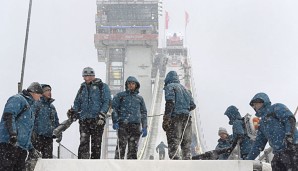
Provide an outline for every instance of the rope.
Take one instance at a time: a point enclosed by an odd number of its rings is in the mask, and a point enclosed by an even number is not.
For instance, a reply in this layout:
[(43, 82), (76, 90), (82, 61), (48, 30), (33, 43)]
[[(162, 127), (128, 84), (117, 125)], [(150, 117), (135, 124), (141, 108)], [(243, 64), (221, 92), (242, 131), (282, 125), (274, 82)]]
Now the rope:
[(120, 147), (119, 143), (119, 139), (118, 130), (116, 132), (117, 136), (117, 140), (118, 152), (118, 156), (119, 158), (117, 159), (121, 159), (120, 152), (120, 148), (118, 147)]
[(183, 140), (183, 138), (186, 128), (188, 125), (189, 119), (191, 114), (189, 114), (187, 121), (182, 134), (181, 139), (179, 143), (178, 148), (177, 148), (175, 153), (173, 157), (171, 159), (172, 161), (173, 159), (177, 154), (179, 148)]
[(155, 117), (164, 115), (165, 114), (160, 114), (158, 115), (151, 115), (146, 117)]

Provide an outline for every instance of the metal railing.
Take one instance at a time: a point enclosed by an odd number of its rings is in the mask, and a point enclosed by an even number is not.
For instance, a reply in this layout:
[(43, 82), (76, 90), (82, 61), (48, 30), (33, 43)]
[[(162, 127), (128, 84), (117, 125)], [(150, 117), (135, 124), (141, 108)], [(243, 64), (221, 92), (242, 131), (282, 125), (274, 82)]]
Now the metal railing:
[(60, 143), (59, 142), (57, 157), (59, 159), (77, 159), (78, 157), (78, 156), (66, 147)]

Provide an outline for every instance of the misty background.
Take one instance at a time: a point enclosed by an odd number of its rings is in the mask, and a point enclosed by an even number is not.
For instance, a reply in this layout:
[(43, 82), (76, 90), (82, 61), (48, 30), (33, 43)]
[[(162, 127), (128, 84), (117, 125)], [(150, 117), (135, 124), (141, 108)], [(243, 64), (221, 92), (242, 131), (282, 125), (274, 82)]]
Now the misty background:
[[(228, 123), (228, 118), (222, 114), (229, 105), (236, 105), (243, 117), (246, 113), (254, 114), (253, 109), (249, 106), (249, 102), (254, 95), (259, 92), (266, 92), (273, 103), (284, 103), (293, 113), (297, 107), (298, 87), (297, 69), (298, 65), (298, 1), (288, 0), (283, 1), (275, 0), (204, 0), (163, 0), (163, 7), (169, 14), (169, 27), (166, 34), (179, 33), (185, 35), (185, 10), (189, 15), (189, 22), (186, 29), (186, 45), (188, 49), (198, 96), (197, 101), (207, 147), (210, 151), (216, 146), (218, 137), (217, 132), (219, 127), (226, 127), (231, 134), (231, 127)], [(105, 81), (105, 64), (97, 62), (97, 56), (94, 44), (96, 4), (96, 0), (66, 0), (62, 1), (56, 0), (33, 0), (24, 82), (24, 88), (28, 87), (31, 82), (35, 81), (52, 85), (52, 96), (61, 122), (66, 119), (66, 112), (70, 107), (83, 80), (81, 73), (84, 67), (89, 66), (95, 68), (96, 76)], [(20, 80), (29, 0), (22, 1), (16, 0), (5, 1), (1, 0), (0, 12), (0, 103), (1, 117), (6, 100), (11, 96), (17, 93), (17, 84)], [(79, 143), (79, 136), (78, 123), (76, 122), (65, 132), (61, 143), (77, 154)], [(161, 24), (160, 28), (164, 28)]]

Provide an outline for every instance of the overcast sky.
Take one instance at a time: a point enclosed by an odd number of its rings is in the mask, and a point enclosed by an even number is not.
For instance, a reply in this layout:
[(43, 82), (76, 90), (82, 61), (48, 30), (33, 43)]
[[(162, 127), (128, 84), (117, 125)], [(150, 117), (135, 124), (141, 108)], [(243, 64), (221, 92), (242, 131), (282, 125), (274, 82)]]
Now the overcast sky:
[[(257, 93), (262, 91), (268, 94), (273, 103), (285, 103), (293, 113), (297, 107), (298, 87), (297, 71), (298, 65), (298, 10), (298, 2), (291, 0), (282, 1), (278, 0), (191, 0), (164, 0), (164, 9), (169, 12), (170, 19), (168, 33), (180, 32), (184, 34), (184, 11), (188, 12), (190, 21), (187, 27), (187, 44), (192, 62), (194, 79), (198, 96), (198, 105), (207, 144), (210, 150), (216, 146), (218, 137), (217, 132), (219, 127), (225, 127), (231, 132), (228, 120), (223, 114), (226, 108), (232, 104), (238, 107), (242, 115), (254, 112), (248, 104), (252, 97)], [(96, 0), (90, 0), (45, 0), (39, 1), (33, 0), (24, 85), (25, 88), (33, 81), (50, 84), (53, 89), (52, 93), (61, 122), (66, 119), (66, 112), (70, 107), (82, 81), (81, 72), (86, 65), (95, 68), (96, 76), (105, 80), (105, 64), (97, 62), (96, 50), (94, 46), (93, 39), (95, 28)], [(17, 93), (17, 83), (20, 79), (28, 7), (29, 1), (10, 0), (1, 2), (0, 11), (0, 77), (2, 81), (0, 85), (0, 108), (2, 112), (7, 98)], [(64, 133), (63, 143), (76, 153), (79, 143), (79, 137), (78, 124), (77, 123)]]

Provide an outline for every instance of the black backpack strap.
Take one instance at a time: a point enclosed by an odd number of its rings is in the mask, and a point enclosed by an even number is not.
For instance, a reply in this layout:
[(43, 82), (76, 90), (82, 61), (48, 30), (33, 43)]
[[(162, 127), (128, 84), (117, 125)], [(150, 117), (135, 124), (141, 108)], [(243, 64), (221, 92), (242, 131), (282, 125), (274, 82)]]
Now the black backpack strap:
[(20, 111), (15, 120), (18, 120), (25, 111), (31, 107), (29, 105), (25, 105), (25, 107)]
[(103, 82), (99, 82), (101, 83), (97, 83), (94, 85), (98, 86), (101, 96), (100, 98), (103, 99), (104, 92), (103, 89)]
[[(104, 92), (103, 89), (103, 82), (99, 82), (98, 84), (97, 82), (93, 84), (96, 85), (99, 89), (101, 95), (100, 99), (101, 98), (102, 100)], [(78, 93), (79, 94), (81, 94), (83, 89), (84, 85), (81, 85), (79, 90)]]

